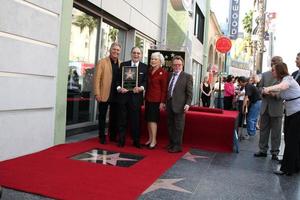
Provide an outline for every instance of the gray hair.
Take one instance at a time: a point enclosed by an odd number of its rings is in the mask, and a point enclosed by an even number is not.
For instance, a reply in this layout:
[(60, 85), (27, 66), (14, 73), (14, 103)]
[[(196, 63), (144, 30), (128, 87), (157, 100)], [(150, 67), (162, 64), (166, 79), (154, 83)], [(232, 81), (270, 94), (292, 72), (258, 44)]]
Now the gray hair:
[(113, 42), (110, 47), (110, 49), (111, 51), (113, 47), (114, 48), (116, 46), (117, 46), (121, 49), (122, 48), (120, 43), (116, 42)]
[(158, 58), (159, 58), (161, 63), (161, 66), (165, 64), (165, 60), (163, 55), (159, 52), (155, 52), (151, 54), (151, 58), (155, 58), (153, 57)]

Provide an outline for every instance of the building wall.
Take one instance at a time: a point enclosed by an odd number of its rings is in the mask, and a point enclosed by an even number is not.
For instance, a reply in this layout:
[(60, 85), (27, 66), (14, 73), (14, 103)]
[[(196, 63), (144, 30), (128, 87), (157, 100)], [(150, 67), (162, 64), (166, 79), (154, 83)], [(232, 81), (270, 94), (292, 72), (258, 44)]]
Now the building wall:
[[(0, 15), (0, 81), (1, 89), (0, 108), (0, 160), (12, 158), (41, 150), (65, 141), (66, 117), (67, 76), (70, 38), (72, 1), (16, 0), (5, 1), (1, 0)], [(132, 47), (134, 43), (133, 37), (135, 30), (150, 38), (155, 39), (159, 45), (161, 40), (163, 17), (163, 2), (159, 0), (148, 1), (144, 0), (116, 0), (112, 1), (108, 0), (89, 0), (94, 4), (133, 28), (128, 31), (127, 41), (126, 45)]]
[(212, 12), (210, 12), (209, 28), (208, 37), (208, 43), (211, 51), (209, 51), (208, 60), (208, 67), (210, 67), (213, 65), (217, 65), (218, 67), (218, 71), (222, 71), (223, 69), (224, 62), (225, 58), (225, 54), (219, 53), (216, 49), (215, 47), (217, 39), (223, 35), (218, 22), (214, 13)]
[(112, 0), (89, 0), (90, 2), (114, 16), (131, 26), (135, 29), (150, 37), (160, 42), (161, 38), (161, 31), (162, 15), (163, 1), (159, 0), (114, 0), (112, 4)]
[(62, 5), (62, 0), (50, 1), (37, 0), (19, 1), (14, 0), (6, 1), (2, 0), (0, 8), (0, 83), (1, 87), (0, 110), (0, 160), (22, 155), (33, 152), (52, 146), (54, 142), (55, 114), (56, 88), (56, 84), (58, 60), (58, 52), (60, 33), (60, 17)]

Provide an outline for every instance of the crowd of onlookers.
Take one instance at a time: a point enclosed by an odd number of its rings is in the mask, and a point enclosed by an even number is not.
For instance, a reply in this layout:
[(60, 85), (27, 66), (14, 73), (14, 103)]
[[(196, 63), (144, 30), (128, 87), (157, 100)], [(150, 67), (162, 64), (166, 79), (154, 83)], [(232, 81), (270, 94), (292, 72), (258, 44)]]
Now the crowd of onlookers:
[[(182, 57), (174, 55), (171, 62), (172, 72), (166, 72), (162, 67), (164, 63), (164, 56), (159, 52), (153, 52), (148, 66), (140, 61), (142, 53), (138, 47), (133, 47), (131, 51), (131, 59), (122, 63), (119, 59), (121, 48), (119, 43), (113, 43), (110, 48), (110, 55), (98, 61), (94, 77), (94, 94), (98, 103), (99, 115), (99, 142), (104, 145), (107, 141), (105, 131), (107, 109), (110, 108), (109, 127), (109, 142), (116, 142), (119, 147), (125, 147), (125, 136), (129, 126), (134, 146), (139, 148), (143, 145), (150, 149), (154, 149), (157, 144), (157, 128), (161, 110), (166, 110), (169, 139), (168, 152), (175, 153), (182, 151), (182, 141), (185, 122), (185, 114), (191, 105), (193, 93), (193, 80), (191, 75), (183, 71), (184, 61)], [(280, 175), (292, 175), (300, 170), (300, 85), (300, 52), (296, 58), (296, 64), (299, 69), (290, 76), (286, 65), (280, 56), (272, 57), (270, 69), (259, 76), (255, 74), (250, 77), (234, 77), (229, 75), (212, 85), (206, 76), (201, 84), (201, 98), (203, 106), (210, 107), (212, 97), (214, 97), (214, 107), (229, 110), (235, 110), (239, 111), (238, 123), (239, 127), (246, 127), (246, 131), (239, 131), (240, 139), (247, 139), (255, 134), (259, 128), (259, 151), (253, 155), (257, 157), (266, 157), (269, 149), (273, 160), (280, 162), (281, 166), (280, 170), (273, 172)], [(140, 145), (140, 120), (146, 120), (149, 137), (146, 143)], [(281, 141), (282, 121), (285, 121), (283, 127), (285, 147), (282, 161), (278, 157)], [(140, 119), (141, 108), (145, 101), (145, 119)]]
[[(280, 56), (274, 56), (271, 61), (270, 70), (259, 75), (254, 74), (250, 77), (243, 77), (245, 76), (235, 77), (229, 75), (220, 82), (218, 80), (212, 87), (208, 82), (206, 77), (201, 85), (202, 98), (202, 106), (221, 108), (227, 110), (235, 110), (239, 111), (238, 124), (240, 128), (246, 126), (246, 132), (242, 131), (239, 132), (240, 139), (247, 139), (256, 134), (256, 130), (259, 129), (259, 151), (253, 155), (256, 157), (267, 157), (267, 153), (269, 149), (272, 156), (272, 160), (278, 161), (281, 165), (280, 170), (274, 171), (275, 174), (282, 175), (291, 175), (300, 171), (300, 128), (299, 130), (300, 117), (300, 53), (298, 53), (296, 59), (296, 64), (299, 69), (289, 75), (288, 68)], [(282, 132), (284, 133), (284, 137), (285, 147), (282, 161), (278, 157)], [(214, 98), (214, 105), (210, 105), (209, 99)], [(284, 126), (282, 131), (282, 121)]]

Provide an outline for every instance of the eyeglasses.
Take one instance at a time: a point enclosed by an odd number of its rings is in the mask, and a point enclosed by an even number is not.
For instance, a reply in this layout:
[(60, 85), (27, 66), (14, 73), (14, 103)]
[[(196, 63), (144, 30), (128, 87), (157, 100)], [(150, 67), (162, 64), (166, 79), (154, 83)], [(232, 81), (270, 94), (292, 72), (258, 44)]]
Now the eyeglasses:
[(182, 66), (182, 64), (172, 64), (172, 66)]
[(132, 52), (132, 54), (142, 54), (139, 52)]

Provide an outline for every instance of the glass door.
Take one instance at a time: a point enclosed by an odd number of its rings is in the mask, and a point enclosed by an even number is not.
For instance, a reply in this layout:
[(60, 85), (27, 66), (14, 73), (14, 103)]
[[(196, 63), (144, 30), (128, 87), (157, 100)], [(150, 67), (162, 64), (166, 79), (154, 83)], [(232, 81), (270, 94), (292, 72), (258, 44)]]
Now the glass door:
[(98, 18), (96, 18), (76, 8), (73, 8), (72, 15), (71, 37), (70, 46), (69, 63), (69, 67), (67, 99), (67, 125), (71, 125), (81, 123), (89, 122), (93, 121), (93, 116), (95, 104), (94, 98), (92, 92), (93, 73), (95, 65), (96, 52), (97, 42), (97, 36), (99, 24)]

